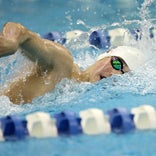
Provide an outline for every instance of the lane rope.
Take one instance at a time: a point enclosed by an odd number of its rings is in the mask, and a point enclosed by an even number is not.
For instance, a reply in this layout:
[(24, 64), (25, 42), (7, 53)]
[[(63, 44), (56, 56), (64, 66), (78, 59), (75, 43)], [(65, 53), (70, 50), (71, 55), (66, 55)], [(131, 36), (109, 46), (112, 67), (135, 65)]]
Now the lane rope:
[(111, 133), (121, 134), (125, 134), (137, 130), (145, 130), (156, 129), (156, 112), (154, 107), (150, 105), (141, 105), (141, 106), (133, 108), (130, 111), (125, 108), (114, 108), (105, 112), (99, 109), (95, 108), (91, 108), (84, 110), (80, 111), (78, 114), (74, 112), (70, 111), (65, 111), (52, 115), (46, 112), (37, 112), (29, 114), (25, 116), (15, 115), (10, 115), (0, 118), (0, 141), (12, 141), (24, 139), (29, 137), (40, 138), (66, 136), (82, 134), (92, 135), (107, 134)]

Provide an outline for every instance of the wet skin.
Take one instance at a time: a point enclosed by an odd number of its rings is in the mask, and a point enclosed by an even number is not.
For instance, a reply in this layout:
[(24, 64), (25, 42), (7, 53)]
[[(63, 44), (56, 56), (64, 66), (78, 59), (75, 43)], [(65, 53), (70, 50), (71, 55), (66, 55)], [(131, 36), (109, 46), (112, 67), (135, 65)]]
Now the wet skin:
[[(95, 82), (110, 76), (114, 74), (121, 74), (121, 71), (116, 70), (112, 68), (111, 63), (111, 57), (104, 58), (96, 62), (84, 71), (80, 71), (79, 66), (73, 63), (73, 59), (70, 53), (66, 48), (59, 44), (55, 43), (51, 41), (40, 38), (37, 34), (29, 30), (20, 24), (11, 22), (5, 24), (2, 31), (0, 35), (0, 58), (5, 56), (14, 54), (18, 48), (22, 49), (23, 55), (28, 59), (33, 62), (33, 69), (30, 74), (25, 76), (21, 74), (18, 80), (10, 84), (0, 95), (5, 95), (9, 97), (12, 102), (16, 104), (25, 103), (31, 103), (34, 98), (42, 95), (54, 89), (55, 85), (64, 78), (75, 79), (78, 81), (82, 81)], [(124, 69), (124, 72), (128, 71), (128, 68), (125, 64)]]

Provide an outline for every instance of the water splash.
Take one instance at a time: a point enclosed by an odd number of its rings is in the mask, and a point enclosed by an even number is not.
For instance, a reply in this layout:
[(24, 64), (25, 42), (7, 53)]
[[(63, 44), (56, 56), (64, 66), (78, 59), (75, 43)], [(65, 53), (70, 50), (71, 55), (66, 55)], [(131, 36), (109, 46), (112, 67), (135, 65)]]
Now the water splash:
[[(70, 48), (73, 55), (77, 64), (79, 64), (82, 69), (86, 68), (93, 63), (98, 54), (102, 50), (95, 49), (91, 49), (87, 41), (88, 35), (92, 30), (100, 28), (105, 29), (109, 28), (124, 27), (130, 27), (135, 25), (140, 26), (142, 31), (143, 35), (142, 39), (131, 43), (134, 47), (138, 47), (147, 56), (148, 60), (145, 64), (144, 63), (136, 73), (132, 72), (122, 75), (116, 75), (101, 81), (94, 84), (86, 83), (78, 83), (72, 80), (67, 80), (65, 79), (56, 86), (55, 90), (33, 100), (33, 104), (30, 104), (18, 106), (12, 104), (7, 97), (1, 96), (0, 99), (1, 103), (0, 108), (1, 111), (0, 116), (9, 114), (10, 113), (14, 114), (19, 113), (26, 113), (40, 110), (51, 111), (58, 111), (68, 105), (72, 106), (71, 101), (77, 100), (79, 103), (82, 100), (88, 100), (84, 97), (91, 93), (87, 90), (91, 90), (98, 91), (87, 101), (93, 101), (106, 99), (111, 98), (117, 95), (127, 93), (131, 93), (143, 95), (156, 93), (156, 68), (155, 70), (156, 60), (155, 54), (156, 47), (155, 40), (149, 37), (149, 28), (153, 26), (152, 22), (156, 19), (150, 19), (148, 7), (153, 4), (153, 0), (145, 0), (141, 6), (140, 11), (140, 16), (141, 20), (129, 20), (125, 19), (123, 23), (113, 23), (110, 25), (101, 25), (93, 28), (86, 32), (85, 36), (79, 36), (74, 40), (67, 45), (66, 46)], [(2, 58), (0, 66), (1, 75), (0, 80), (1, 89), (6, 88), (5, 84), (13, 79), (16, 79), (16, 76), (19, 75), (21, 71), (26, 68), (29, 69), (31, 68), (31, 63), (24, 58), (18, 51), (15, 55), (9, 57), (7, 60)], [(70, 27), (73, 21), (71, 15), (70, 17), (70, 12), (66, 12), (66, 17), (70, 23)], [(81, 20), (77, 20), (77, 25), (82, 25), (87, 28), (89, 27)], [(27, 70), (26, 74), (29, 74), (30, 70)], [(100, 96), (97, 94), (100, 93)]]

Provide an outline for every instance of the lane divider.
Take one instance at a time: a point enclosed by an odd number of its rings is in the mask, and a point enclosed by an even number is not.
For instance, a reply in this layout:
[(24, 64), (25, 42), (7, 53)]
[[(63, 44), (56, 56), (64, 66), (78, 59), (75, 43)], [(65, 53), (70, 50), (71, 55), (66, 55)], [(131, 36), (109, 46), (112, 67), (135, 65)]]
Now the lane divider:
[[(49, 32), (41, 36), (43, 37), (43, 38), (51, 40), (59, 43), (65, 45), (69, 43), (71, 43), (75, 44), (81, 40), (81, 45), (84, 41), (84, 43), (88, 42), (87, 46), (88, 45), (101, 49), (105, 49), (106, 50), (110, 48), (124, 45), (127, 45), (133, 40), (137, 41), (142, 39), (143, 34), (141, 30), (136, 28), (132, 29), (120, 28), (117, 28), (113, 29), (100, 29), (92, 30), (89, 32), (84, 32), (80, 30), (75, 30), (64, 33), (62, 32)], [(156, 29), (152, 27), (148, 30), (149, 32), (149, 38), (156, 40)]]
[(133, 108), (130, 111), (125, 108), (114, 108), (105, 112), (99, 109), (95, 108), (88, 108), (90, 109), (80, 111), (79, 114), (71, 111), (65, 111), (52, 115), (48, 113), (44, 112), (37, 112), (26, 115), (27, 116), (10, 115), (0, 118), (0, 141), (12, 141), (24, 139), (29, 137), (38, 138), (65, 136), (76, 135), (81, 134), (94, 135), (114, 133), (119, 134), (124, 134), (132, 131), (139, 130), (143, 130), (156, 129), (156, 111), (154, 107), (150, 105), (141, 105), (141, 106)]

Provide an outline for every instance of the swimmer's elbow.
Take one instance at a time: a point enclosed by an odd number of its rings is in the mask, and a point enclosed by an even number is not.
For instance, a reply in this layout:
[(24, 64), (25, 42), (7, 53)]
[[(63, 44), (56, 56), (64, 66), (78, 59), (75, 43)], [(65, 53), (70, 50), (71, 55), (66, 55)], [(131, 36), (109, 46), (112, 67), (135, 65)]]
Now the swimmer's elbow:
[(11, 40), (10, 41), (6, 41), (5, 44), (1, 44), (0, 47), (0, 57), (8, 56), (14, 54), (17, 50), (18, 48), (18, 44), (15, 42)]

